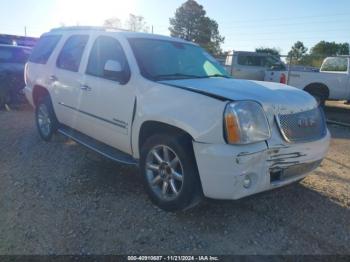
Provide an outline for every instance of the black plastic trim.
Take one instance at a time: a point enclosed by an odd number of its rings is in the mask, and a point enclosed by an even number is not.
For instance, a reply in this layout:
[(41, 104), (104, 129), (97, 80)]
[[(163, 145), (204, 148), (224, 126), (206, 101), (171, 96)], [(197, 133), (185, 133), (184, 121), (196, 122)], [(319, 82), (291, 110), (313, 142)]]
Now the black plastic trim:
[(119, 127), (122, 128), (127, 129), (128, 124), (127, 123), (123, 124), (121, 124), (122, 121), (114, 119), (112, 120), (117, 121), (119, 122), (117, 123), (112, 121), (95, 115), (78, 109), (74, 107), (69, 106), (63, 103), (59, 102), (58, 104), (65, 107), (78, 112), (86, 115), (100, 120), (108, 123)]

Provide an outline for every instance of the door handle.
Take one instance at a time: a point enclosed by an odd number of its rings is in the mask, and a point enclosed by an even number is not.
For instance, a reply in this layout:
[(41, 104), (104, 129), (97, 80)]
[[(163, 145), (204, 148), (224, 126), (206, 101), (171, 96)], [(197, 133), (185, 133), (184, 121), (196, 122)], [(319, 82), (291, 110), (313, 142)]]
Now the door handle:
[(58, 81), (58, 79), (55, 75), (51, 75), (49, 78), (50, 81)]
[(91, 91), (92, 90), (91, 87), (90, 87), (87, 85), (81, 85), (80, 88), (81, 90), (86, 91)]

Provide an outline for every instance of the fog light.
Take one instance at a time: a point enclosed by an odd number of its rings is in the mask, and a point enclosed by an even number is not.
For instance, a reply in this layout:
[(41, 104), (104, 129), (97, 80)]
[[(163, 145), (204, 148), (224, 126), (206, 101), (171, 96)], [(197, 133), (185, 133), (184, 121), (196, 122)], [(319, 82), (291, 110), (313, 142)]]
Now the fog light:
[(244, 189), (245, 188), (249, 188), (251, 185), (251, 179), (249, 175), (245, 175), (243, 182)]

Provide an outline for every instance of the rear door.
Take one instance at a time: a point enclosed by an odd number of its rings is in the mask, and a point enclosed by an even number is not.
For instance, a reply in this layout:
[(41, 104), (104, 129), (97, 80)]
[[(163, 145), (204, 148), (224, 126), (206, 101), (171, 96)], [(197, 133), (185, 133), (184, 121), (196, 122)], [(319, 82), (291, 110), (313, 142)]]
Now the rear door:
[[(118, 35), (105, 33), (96, 35), (93, 41), (90, 53), (87, 58), (86, 67), (81, 98), (79, 102), (81, 112), (82, 128), (87, 135), (127, 153), (131, 153), (130, 135), (132, 118), (135, 100), (135, 92), (130, 80), (131, 75), (127, 59), (120, 41), (124, 39), (118, 39)], [(123, 71), (115, 75), (107, 74), (104, 69), (108, 61), (118, 62)]]
[(67, 37), (62, 48), (58, 54), (53, 67), (52, 72), (49, 77), (49, 81), (51, 82), (51, 86), (54, 93), (55, 101), (55, 108), (60, 122), (80, 131), (79, 120), (79, 111), (81, 95), (81, 88), (83, 77), (80, 67), (81, 60), (90, 35), (84, 34), (75, 34)]

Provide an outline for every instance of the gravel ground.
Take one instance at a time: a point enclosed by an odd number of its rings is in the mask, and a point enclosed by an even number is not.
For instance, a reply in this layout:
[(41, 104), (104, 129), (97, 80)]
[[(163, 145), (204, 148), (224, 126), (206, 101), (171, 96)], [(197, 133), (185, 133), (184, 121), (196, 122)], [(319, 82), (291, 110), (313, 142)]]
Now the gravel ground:
[(0, 254), (179, 254), (350, 254), (350, 129), (334, 126), (329, 126), (333, 137), (330, 152), (320, 167), (301, 183), (257, 195), (238, 201), (221, 201), (207, 200), (199, 206), (189, 211), (178, 213), (165, 213), (152, 205), (143, 190), (137, 169), (116, 164), (57, 134), (53, 142), (47, 143), (40, 140), (34, 127), (33, 114), (31, 108), (25, 108), (20, 111), (0, 112)]

